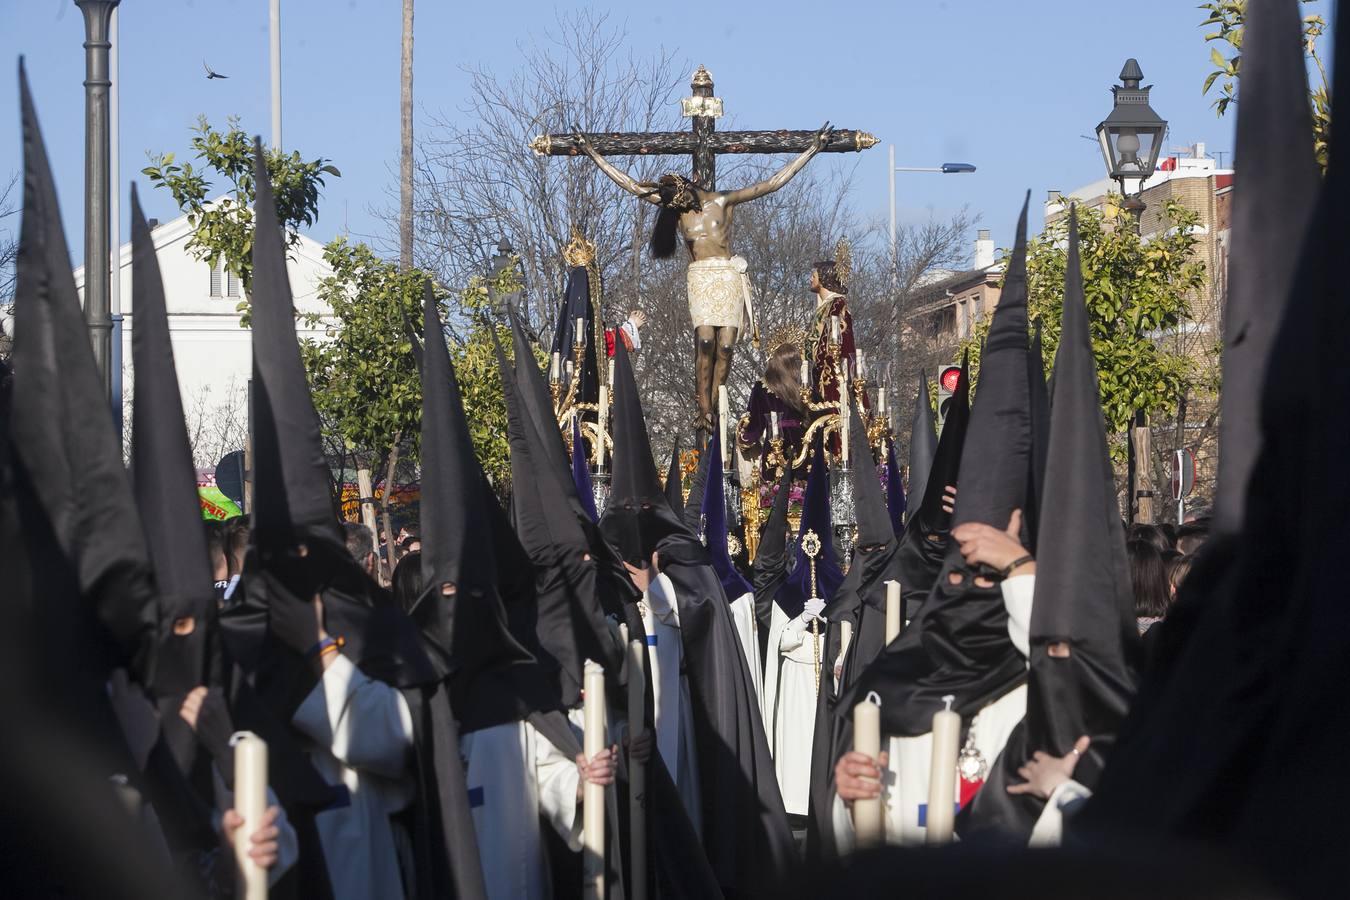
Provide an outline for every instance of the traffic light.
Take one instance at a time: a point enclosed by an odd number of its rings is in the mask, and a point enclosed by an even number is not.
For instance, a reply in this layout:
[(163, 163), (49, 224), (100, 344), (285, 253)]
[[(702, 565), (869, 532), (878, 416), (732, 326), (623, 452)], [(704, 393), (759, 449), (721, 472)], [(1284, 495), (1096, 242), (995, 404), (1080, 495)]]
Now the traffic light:
[(950, 365), (940, 369), (937, 381), (937, 427), (940, 434), (949, 410), (954, 395), (959, 385), (962, 370), (959, 365)]

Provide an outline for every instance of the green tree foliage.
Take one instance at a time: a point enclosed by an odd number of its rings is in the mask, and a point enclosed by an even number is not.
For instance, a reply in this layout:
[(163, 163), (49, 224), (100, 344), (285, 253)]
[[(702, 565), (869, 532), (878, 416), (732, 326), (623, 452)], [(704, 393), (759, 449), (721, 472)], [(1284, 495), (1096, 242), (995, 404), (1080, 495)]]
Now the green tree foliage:
[[(253, 141), (239, 126), (238, 117), (230, 117), (225, 133), (213, 129), (203, 115), (195, 126), (191, 145), (201, 166), (189, 162), (177, 163), (175, 153), (150, 154), (150, 165), (141, 171), (157, 186), (168, 190), (181, 210), (186, 213), (193, 232), (186, 246), (190, 253), (214, 266), (222, 260), (226, 269), (240, 279), (246, 294), (238, 309), (247, 311), (251, 289), (251, 255), (254, 225)], [(277, 212), (289, 250), (299, 239), (298, 228), (314, 224), (325, 174), (340, 177), (340, 173), (326, 158), (304, 161), (299, 154), (272, 149), (265, 151), (266, 163), (275, 195)], [(226, 194), (214, 203), (215, 183), (207, 177), (222, 179), (227, 183)]]
[(321, 280), (316, 296), (327, 312), (303, 314), (308, 325), (325, 327), (325, 339), (302, 341), (302, 351), (317, 411), (347, 452), (357, 454), (377, 468), (401, 441), (416, 453), (422, 400), (420, 377), (413, 353), (411, 331), (420, 332), (424, 286), (429, 276), (420, 271), (400, 272), (397, 265), (380, 258), (365, 244), (351, 244), (339, 237), (324, 248), (324, 258), (334, 274)]
[[(1164, 206), (1165, 228), (1145, 242), (1136, 233), (1129, 213), (1119, 207), (1120, 197), (1111, 194), (1103, 210), (1078, 208), (1081, 265), (1107, 431), (1123, 436), (1135, 411), (1171, 416), (1181, 396), (1206, 385), (1211, 373), (1195, 357), (1164, 339), (1187, 319), (1190, 299), (1206, 285), (1205, 265), (1192, 257), (1198, 240), (1192, 232), (1199, 215), (1172, 200)], [(1060, 337), (1067, 249), (1067, 216), (1028, 242), (1027, 265), (1030, 319), (1042, 327), (1043, 355), (1048, 377)], [(979, 354), (990, 323), (986, 316), (956, 353), (971, 352), (972, 386), (978, 386)]]
[[(1247, 0), (1209, 0), (1198, 7), (1210, 14), (1201, 27), (1217, 26), (1217, 30), (1205, 33), (1205, 40), (1216, 45), (1211, 47), (1210, 56), (1214, 68), (1205, 79), (1202, 90), (1206, 94), (1217, 84), (1219, 89), (1214, 105), (1219, 115), (1223, 115), (1238, 96), (1242, 44)], [(1310, 103), (1314, 124), (1316, 156), (1324, 171), (1327, 164), (1328, 139), (1330, 132), (1330, 99), (1326, 70), (1316, 44), (1325, 32), (1326, 22), (1322, 15), (1312, 14), (1303, 18), (1304, 52), (1316, 71), (1317, 79), (1310, 89)], [(1227, 45), (1227, 55), (1218, 45)], [(1302, 0), (1303, 3), (1314, 3), (1318, 0)]]

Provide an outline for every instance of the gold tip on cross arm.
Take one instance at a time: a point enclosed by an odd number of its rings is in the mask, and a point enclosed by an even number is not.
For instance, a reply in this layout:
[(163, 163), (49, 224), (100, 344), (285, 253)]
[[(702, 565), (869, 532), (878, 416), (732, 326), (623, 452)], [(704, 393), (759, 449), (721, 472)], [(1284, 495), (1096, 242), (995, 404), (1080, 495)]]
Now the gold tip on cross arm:
[(858, 130), (855, 134), (855, 145), (859, 151), (865, 150), (877, 145), (881, 141), (870, 133)]
[(547, 135), (541, 134), (528, 143), (528, 147), (538, 155), (546, 155), (551, 146), (551, 138)]

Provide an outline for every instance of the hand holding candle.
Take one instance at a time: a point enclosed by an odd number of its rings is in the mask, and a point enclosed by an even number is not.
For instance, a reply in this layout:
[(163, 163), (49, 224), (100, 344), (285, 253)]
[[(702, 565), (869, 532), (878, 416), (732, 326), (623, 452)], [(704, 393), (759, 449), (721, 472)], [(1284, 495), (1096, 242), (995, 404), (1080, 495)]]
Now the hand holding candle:
[[(855, 705), (853, 712), (853, 751), (866, 756), (875, 762), (879, 760), (881, 743), (880, 728), (880, 705), (875, 694), (869, 694), (868, 698)], [(852, 814), (859, 847), (877, 846), (884, 840), (884, 822), (881, 796), (873, 798), (860, 798), (853, 801)]]
[[(583, 895), (589, 900), (600, 900), (604, 897), (605, 865), (605, 789), (603, 785), (587, 781), (584, 786), (583, 816)], [(606, 749), (604, 672), (602, 666), (588, 659), (584, 666), (584, 728), (583, 751), (587, 760), (591, 760)]]

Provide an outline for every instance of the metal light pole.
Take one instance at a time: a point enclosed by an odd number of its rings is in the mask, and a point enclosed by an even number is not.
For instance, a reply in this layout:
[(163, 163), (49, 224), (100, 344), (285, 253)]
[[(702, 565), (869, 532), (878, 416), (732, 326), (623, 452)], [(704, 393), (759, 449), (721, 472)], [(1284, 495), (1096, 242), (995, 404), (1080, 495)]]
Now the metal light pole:
[(280, 150), (282, 146), (281, 86), (281, 43), (280, 30), (281, 26), (280, 9), (280, 0), (270, 0), (269, 10), (271, 90), (271, 109), (272, 143), (273, 149)]
[(86, 99), (84, 278), (85, 315), (90, 331), (96, 363), (105, 387), (111, 390), (111, 337), (112, 323), (110, 315), (109, 190), (110, 145), (109, 124), (109, 29), (112, 12), (121, 0), (75, 0), (83, 15), (85, 27), (86, 75), (84, 82)]
[(123, 376), (123, 336), (124, 318), (122, 314), (120, 250), (121, 244), (120, 169), (120, 72), (119, 11), (114, 7), (110, 20), (110, 169), (109, 205), (111, 230), (110, 249), (111, 256), (110, 289), (111, 350), (110, 357), (110, 397), (114, 421), (119, 441), (123, 438), (125, 424), (123, 412), (124, 383)]
[(889, 197), (889, 243), (892, 273), (892, 288), (896, 288), (898, 260), (896, 207), (896, 185), (895, 172), (950, 174), (961, 174), (974, 173), (977, 167), (968, 163), (946, 163), (936, 167), (896, 167), (895, 162), (895, 147), (893, 143), (889, 146), (888, 161)]
[[(1141, 197), (1143, 183), (1154, 173), (1167, 123), (1148, 105), (1151, 86), (1142, 86), (1143, 74), (1138, 62), (1132, 58), (1126, 61), (1119, 76), (1121, 84), (1112, 86), (1113, 110), (1096, 128), (1109, 177), (1119, 182), (1123, 199), (1122, 207), (1130, 214), (1137, 234), (1141, 229), (1141, 219), (1145, 206)], [(1151, 457), (1151, 435), (1145, 410), (1137, 410), (1134, 416), (1129, 436), (1129, 500), (1127, 514), (1131, 521), (1150, 523), (1154, 520), (1152, 477), (1149, 464)], [(1131, 180), (1138, 185), (1133, 196), (1128, 191), (1126, 182)]]

